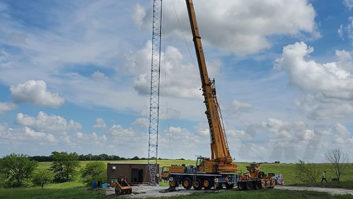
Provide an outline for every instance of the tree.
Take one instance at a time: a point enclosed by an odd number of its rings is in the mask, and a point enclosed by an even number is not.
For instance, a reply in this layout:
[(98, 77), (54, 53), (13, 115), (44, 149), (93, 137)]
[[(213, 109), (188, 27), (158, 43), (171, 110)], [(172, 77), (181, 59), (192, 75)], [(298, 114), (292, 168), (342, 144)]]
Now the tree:
[(57, 182), (67, 182), (73, 180), (76, 170), (79, 166), (78, 156), (77, 153), (57, 152), (52, 152), (51, 157), (53, 160), (53, 162), (50, 169), (54, 172), (54, 181)]
[(89, 164), (88, 162), (83, 170), (82, 168), (81, 175), (83, 182), (84, 182), (88, 185), (89, 185), (94, 181), (104, 181), (106, 178), (106, 164), (102, 162), (89, 162)]
[(302, 182), (306, 184), (310, 184), (317, 183), (320, 178), (320, 172), (315, 164), (305, 163), (304, 161), (300, 160), (299, 161), (296, 165), (297, 174), (297, 178)]
[(42, 188), (43, 189), (45, 184), (52, 182), (54, 178), (54, 175), (50, 170), (46, 169), (41, 169), (34, 173), (32, 180), (33, 184), (38, 185), (39, 187), (39, 184)]
[(331, 166), (332, 169), (336, 177), (337, 181), (341, 181), (340, 180), (342, 173), (344, 173), (347, 167), (348, 158), (346, 154), (339, 149), (333, 149), (335, 150), (328, 151), (325, 155), (327, 160), (330, 162)]
[(37, 166), (37, 162), (33, 161), (28, 158), (28, 156), (21, 154), (11, 154), (7, 156), (6, 156), (0, 160), (0, 173), (2, 173), (5, 180), (5, 186), (12, 187), (17, 187), (22, 186), (24, 181), (29, 179), (31, 176), (34, 170)]

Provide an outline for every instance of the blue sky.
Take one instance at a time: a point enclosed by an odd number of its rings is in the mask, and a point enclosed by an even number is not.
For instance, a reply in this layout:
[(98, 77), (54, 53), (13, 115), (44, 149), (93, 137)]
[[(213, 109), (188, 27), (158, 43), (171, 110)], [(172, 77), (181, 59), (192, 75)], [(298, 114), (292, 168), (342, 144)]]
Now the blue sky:
[[(24, 153), (30, 155), (49, 155), (53, 150), (96, 154), (105, 153), (128, 157), (147, 156), (149, 74), (151, 50), (151, 11), (152, 1), (133, 0), (73, 1), (19, 1), (1, 0), (0, 8), (0, 156), (12, 153)], [(353, 33), (353, 0), (328, 1), (310, 0), (291, 1), (287, 0), (245, 1), (211, 0), (203, 4), (201, 0), (194, 0), (195, 7), (210, 75), (216, 78), (218, 99), (222, 107), (231, 154), (238, 161), (275, 161), (295, 162), (299, 159), (318, 162), (325, 161), (325, 151), (338, 148), (352, 155), (353, 107), (353, 60), (352, 55)], [(200, 91), (200, 83), (196, 59), (184, 0), (163, 0), (164, 8), (161, 78), (160, 156), (164, 158), (194, 158), (198, 155), (209, 156), (209, 133)]]

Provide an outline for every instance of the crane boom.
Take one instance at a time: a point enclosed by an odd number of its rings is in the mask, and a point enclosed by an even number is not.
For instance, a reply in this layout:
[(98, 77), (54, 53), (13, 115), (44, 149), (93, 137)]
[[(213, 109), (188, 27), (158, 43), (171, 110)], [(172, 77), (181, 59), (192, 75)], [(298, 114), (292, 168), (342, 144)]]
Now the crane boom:
[(186, 0), (187, 7), (191, 28), (193, 35), (193, 40), (198, 62), (200, 74), (202, 85), (202, 90), (204, 98), (204, 102), (206, 106), (206, 111), (205, 113), (207, 117), (210, 130), (211, 144), (211, 159), (208, 161), (213, 163), (218, 171), (225, 171), (234, 172), (237, 170), (237, 166), (234, 164), (232, 164), (232, 158), (229, 151), (228, 144), (226, 139), (222, 121), (220, 115), (220, 108), (217, 99), (214, 80), (211, 81), (208, 75), (206, 63), (202, 45), (201, 37), (199, 32), (192, 0)]

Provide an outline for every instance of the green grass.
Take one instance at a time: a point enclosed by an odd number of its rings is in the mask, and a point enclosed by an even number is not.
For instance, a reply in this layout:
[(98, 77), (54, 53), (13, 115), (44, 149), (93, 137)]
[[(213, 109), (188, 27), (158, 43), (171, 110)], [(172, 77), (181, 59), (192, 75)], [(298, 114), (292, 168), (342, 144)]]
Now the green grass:
[(269, 190), (247, 191), (239, 191), (234, 190), (230, 191), (223, 191), (219, 193), (214, 192), (206, 193), (200, 193), (187, 196), (182, 196), (170, 197), (167, 199), (196, 199), (200, 198), (205, 199), (230, 199), (234, 198), (241, 199), (254, 199), (258, 198), (265, 199), (322, 199), (353, 199), (353, 196), (349, 195), (340, 195), (332, 196), (328, 194), (324, 193), (313, 192), (303, 191), (297, 191), (275, 190)]
[(79, 182), (75, 181), (73, 182), (50, 184), (45, 186), (43, 190), (41, 187), (14, 188), (0, 189), (0, 198), (3, 199), (81, 199), (79, 198), (86, 199), (97, 199), (103, 197), (103, 192), (99, 191), (95, 191), (89, 190), (85, 187)]
[[(66, 183), (51, 184), (45, 185), (43, 190), (39, 187), (16, 188), (10, 189), (4, 189), (0, 188), (0, 198), (12, 199), (25, 199), (29, 198), (38, 199), (55, 198), (70, 199), (80, 199), (103, 198), (103, 192), (88, 190), (80, 180), (79, 174), (74, 181)], [(218, 193), (206, 193), (208, 194), (201, 193), (196, 195), (175, 197), (174, 198), (240, 198), (260, 198), (264, 199), (269, 198), (283, 198), (287, 199), (296, 198), (304, 198), (349, 199), (353, 199), (353, 196), (330, 196), (324, 193), (306, 192), (292, 192), (280, 190), (266, 190), (264, 191), (253, 191), (249, 192), (229, 191)], [(266, 173), (270, 172), (283, 174), (285, 179), (286, 185), (304, 185), (297, 179), (296, 169), (295, 164), (262, 164), (261, 169)], [(305, 184), (304, 186), (336, 187), (353, 189), (353, 164), (350, 164), (346, 174), (342, 178), (341, 182), (318, 183), (309, 185)], [(194, 165), (196, 160), (160, 160), (158, 162), (161, 167), (173, 164), (179, 164)], [(329, 164), (317, 164), (317, 168), (321, 171), (327, 170), (327, 179), (329, 180), (334, 177)], [(106, 163), (110, 162), (127, 163), (147, 163), (147, 160), (128, 160), (126, 161), (102, 161)], [(44, 169), (49, 168), (52, 162), (40, 162), (37, 168)], [(239, 171), (246, 172), (246, 167), (249, 163), (239, 162), (238, 165)], [(80, 161), (80, 168), (83, 168), (89, 161)], [(318, 176), (318, 180), (320, 180), (320, 176)]]

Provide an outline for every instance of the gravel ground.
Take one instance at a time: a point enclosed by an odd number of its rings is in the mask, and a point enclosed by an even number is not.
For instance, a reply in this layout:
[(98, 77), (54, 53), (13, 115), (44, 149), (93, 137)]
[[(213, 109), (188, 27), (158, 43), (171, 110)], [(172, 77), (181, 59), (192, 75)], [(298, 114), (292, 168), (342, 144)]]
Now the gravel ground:
[[(132, 198), (139, 198), (158, 197), (166, 197), (184, 195), (189, 195), (195, 192), (194, 190), (186, 190), (182, 188), (176, 191), (171, 192), (167, 191), (168, 187), (164, 186), (153, 186), (143, 185), (140, 185), (136, 186), (132, 186), (132, 194), (119, 196), (119, 197)], [(106, 191), (106, 196), (113, 195), (115, 194), (114, 188), (108, 188)]]
[[(188, 195), (192, 194), (196, 192), (218, 192), (216, 191), (208, 191), (202, 190), (194, 191), (193, 189), (189, 190), (186, 190), (182, 188), (180, 188), (176, 191), (171, 192), (167, 191), (167, 187), (165, 186), (153, 186), (143, 185), (139, 185), (137, 186), (133, 186), (132, 189), (132, 194), (128, 195), (122, 195), (118, 197), (127, 198), (138, 198), (161, 197), (167, 197), (184, 195)], [(332, 195), (342, 195), (349, 194), (353, 195), (353, 190), (344, 189), (338, 188), (330, 188), (312, 187), (290, 186), (275, 186), (275, 189), (281, 190), (300, 191), (307, 191), (324, 192), (328, 193)], [(114, 188), (107, 188), (106, 191), (105, 195), (108, 196), (115, 195), (115, 193)]]
[(348, 194), (353, 195), (353, 190), (338, 188), (329, 188), (315, 187), (311, 187), (293, 186), (275, 186), (275, 189), (285, 190), (298, 191), (311, 191), (320, 192), (324, 192), (328, 193), (332, 195), (344, 195)]

